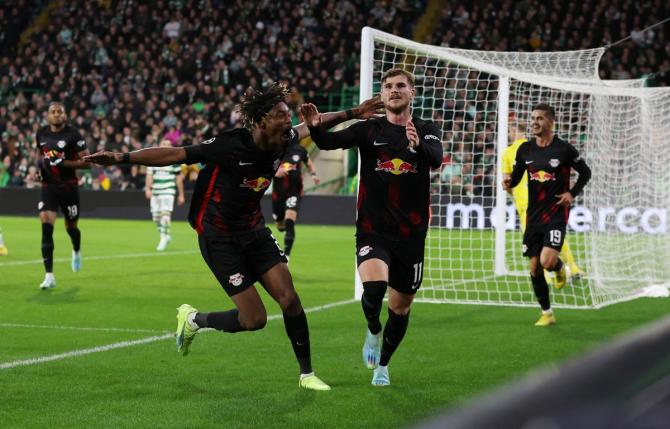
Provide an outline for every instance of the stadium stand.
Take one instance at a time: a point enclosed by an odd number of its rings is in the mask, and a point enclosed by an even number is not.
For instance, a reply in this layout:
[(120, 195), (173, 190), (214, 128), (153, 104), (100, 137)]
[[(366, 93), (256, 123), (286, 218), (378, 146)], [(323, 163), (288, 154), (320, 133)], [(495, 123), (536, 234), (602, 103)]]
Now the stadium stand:
[[(130, 0), (49, 2), (22, 0), (15, 5), (0, 8), (3, 41), (0, 59), (0, 186), (36, 186), (29, 167), (35, 164), (34, 132), (45, 123), (45, 108), (51, 100), (64, 100), (72, 122), (82, 130), (90, 150), (109, 149), (126, 151), (151, 146), (165, 136), (176, 145), (187, 145), (239, 124), (234, 108), (244, 87), (283, 78), (292, 86), (292, 107), (307, 99), (325, 110), (349, 107), (357, 98), (361, 28), (366, 25), (405, 37), (426, 32), (430, 43), (462, 48), (509, 50), (559, 50), (601, 46), (630, 35), (631, 39), (610, 50), (604, 60), (601, 77), (621, 79), (647, 75), (654, 84), (668, 85), (668, 73), (651, 73), (669, 69), (670, 46), (663, 26), (640, 34), (639, 30), (656, 18), (669, 15), (670, 6), (664, 2), (599, 1), (592, 4), (569, 3), (565, 8), (536, 1), (467, 2), (452, 0), (437, 21), (425, 25), (428, 1), (312, 0), (297, 6), (287, 2), (225, 2), (221, 0), (141, 2)], [(462, 121), (456, 121), (445, 137), (447, 158), (441, 175), (451, 184), (450, 194), (479, 195), (491, 189), (494, 155), (486, 140), (467, 143), (470, 132)], [(96, 168), (82, 173), (81, 186), (94, 189), (143, 189), (143, 168)], [(585, 35), (580, 31), (588, 14), (598, 17)], [(443, 120), (464, 107), (446, 104)], [(535, 22), (552, 23), (540, 27)]]

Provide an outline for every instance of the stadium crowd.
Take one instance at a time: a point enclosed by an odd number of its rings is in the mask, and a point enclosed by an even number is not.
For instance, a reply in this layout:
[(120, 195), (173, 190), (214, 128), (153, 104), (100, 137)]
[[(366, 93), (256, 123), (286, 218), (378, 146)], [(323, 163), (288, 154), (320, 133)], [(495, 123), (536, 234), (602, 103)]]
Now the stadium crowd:
[[(358, 85), (361, 28), (367, 25), (409, 38), (426, 6), (426, 0), (385, 1), (381, 0), (309, 0), (298, 4), (265, 0), (256, 2), (212, 0), (187, 1), (169, 0), (142, 2), (131, 0), (69, 1), (52, 10), (44, 24), (33, 18), (47, 2), (19, 0), (20, 7), (0, 7), (3, 43), (0, 58), (0, 186), (39, 186), (34, 167), (36, 154), (35, 131), (46, 124), (45, 113), (50, 100), (64, 101), (71, 122), (81, 130), (91, 151), (103, 149), (126, 151), (152, 146), (166, 137), (175, 145), (187, 145), (210, 137), (222, 130), (241, 125), (234, 108), (247, 85), (263, 85), (279, 78), (292, 87), (291, 102), (293, 108), (305, 99), (326, 108), (327, 96)], [(593, 4), (570, 2), (565, 6), (535, 1), (468, 2), (455, 0), (445, 9), (431, 43), (461, 48), (492, 50), (565, 50), (601, 46), (630, 35), (631, 39), (606, 53), (601, 77), (619, 79), (637, 77), (669, 68), (670, 48), (662, 26), (644, 34), (638, 31), (655, 19), (669, 14), (670, 5), (660, 0), (644, 2), (599, 0)], [(445, 79), (445, 89), (465, 93), (463, 100), (449, 100), (436, 111), (434, 119), (444, 124), (445, 160), (441, 175), (451, 194), (486, 195), (493, 192), (495, 157), (493, 127), (486, 125), (475, 130), (468, 119), (482, 118), (489, 100), (467, 100), (468, 88), (449, 88)], [(137, 168), (96, 168), (82, 173), (81, 185), (97, 189), (141, 189), (144, 185), (144, 171)], [(28, 27), (33, 34), (20, 44), (18, 35)], [(666, 75), (654, 75), (655, 84), (668, 84)]]
[[(51, 100), (64, 101), (71, 122), (80, 129), (92, 151), (103, 149), (125, 151), (149, 147), (166, 137), (175, 145), (188, 145), (241, 123), (234, 109), (244, 88), (279, 79), (291, 84), (293, 108), (305, 98), (322, 105), (322, 95), (339, 91), (346, 86), (357, 87), (358, 59), (349, 53), (360, 51), (359, 35), (362, 26), (369, 25), (402, 35), (411, 35), (413, 23), (425, 7), (420, 1), (387, 3), (358, 0), (312, 0), (288, 7), (285, 2), (260, 1), (251, 3), (239, 0), (232, 4), (220, 0), (139, 2), (130, 0), (99, 2), (79, 0), (64, 3), (62, 7), (51, 12), (47, 25), (32, 35), (16, 56), (7, 55), (0, 58), (0, 134), (2, 138), (0, 185), (31, 186), (27, 171), (36, 159), (35, 131), (45, 124), (45, 110)], [(142, 171), (95, 168), (82, 176), (82, 185), (106, 189), (142, 188)]]
[[(457, 0), (449, 2), (450, 7), (443, 9), (439, 27), (445, 30), (434, 32), (430, 44), (466, 49), (493, 51), (558, 51), (587, 49), (613, 44), (606, 52), (600, 64), (600, 78), (605, 79), (626, 79), (646, 77), (650, 86), (667, 86), (670, 82), (670, 42), (667, 23), (644, 32), (639, 31), (670, 15), (670, 2), (659, 0), (639, 2), (628, 0), (585, 2), (551, 2), (502, 0), (491, 2)], [(443, 97), (446, 101), (441, 111), (434, 113), (434, 119), (439, 122), (446, 119), (444, 130), (445, 158), (441, 173), (441, 183), (446, 189), (444, 193), (473, 196), (478, 195), (493, 196), (495, 181), (495, 131), (485, 122), (494, 102), (490, 92), (476, 90), (481, 83), (474, 79), (460, 79), (457, 87), (453, 87), (454, 81), (446, 78), (442, 94), (429, 94), (429, 98)], [(622, 39), (627, 39), (624, 43), (614, 44)]]

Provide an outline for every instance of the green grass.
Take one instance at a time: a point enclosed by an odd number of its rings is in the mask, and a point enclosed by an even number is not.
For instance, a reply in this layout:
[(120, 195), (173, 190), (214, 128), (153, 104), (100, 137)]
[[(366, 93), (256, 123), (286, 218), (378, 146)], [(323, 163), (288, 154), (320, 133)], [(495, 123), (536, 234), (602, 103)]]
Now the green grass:
[[(271, 320), (263, 331), (233, 335), (209, 332), (198, 335), (187, 358), (177, 356), (172, 338), (134, 346), (0, 370), (0, 420), (6, 428), (79, 427), (118, 428), (245, 428), (335, 428), (402, 427), (516, 378), (535, 368), (557, 364), (591, 349), (624, 332), (669, 314), (670, 301), (661, 299), (642, 299), (597, 310), (558, 310), (558, 324), (545, 330), (533, 327), (538, 309), (505, 307), (416, 303), (407, 336), (390, 363), (392, 386), (378, 389), (370, 385), (371, 373), (363, 366), (359, 352), (365, 328), (358, 304), (349, 303), (309, 314), (313, 361), (318, 374), (334, 387), (331, 392), (310, 392), (297, 388), (297, 367), (280, 318)], [(184, 223), (173, 224), (173, 241), (166, 254), (156, 255), (157, 233), (150, 221), (117, 221), (82, 219), (84, 266), (79, 274), (69, 270), (70, 244), (60, 219), (55, 231), (57, 288), (49, 292), (37, 289), (44, 273), (40, 260), (40, 231), (38, 218), (0, 218), (10, 256), (0, 258), (0, 364), (36, 358), (161, 335), (174, 330), (175, 308), (185, 301), (205, 311), (230, 309), (232, 304), (202, 261), (194, 232)], [(353, 227), (299, 226), (290, 268), (305, 308), (316, 307), (353, 298)], [(279, 314), (278, 306), (263, 293), (270, 316)], [(148, 330), (144, 332), (101, 330), (75, 330), (67, 327)], [(44, 327), (15, 327), (8, 324), (40, 325)], [(520, 287), (530, 288), (521, 278)]]

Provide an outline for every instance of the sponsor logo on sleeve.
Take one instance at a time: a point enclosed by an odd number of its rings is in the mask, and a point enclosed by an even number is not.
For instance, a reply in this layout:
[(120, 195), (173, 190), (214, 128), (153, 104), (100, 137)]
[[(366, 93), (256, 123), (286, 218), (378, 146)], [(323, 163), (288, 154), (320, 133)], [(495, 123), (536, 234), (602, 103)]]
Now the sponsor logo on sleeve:
[(367, 255), (373, 248), (372, 246), (367, 245), (365, 246), (364, 246), (360, 249), (358, 254), (362, 257)]
[(236, 273), (234, 274), (229, 276), (229, 284), (236, 287), (240, 286), (243, 282), (244, 278), (244, 275), (240, 273)]
[(439, 142), (442, 141), (437, 136), (430, 134), (426, 135), (424, 137), (425, 140), (431, 140), (431, 139), (435, 140)]
[(209, 139), (202, 142), (199, 144), (210, 144), (216, 140), (216, 137)]

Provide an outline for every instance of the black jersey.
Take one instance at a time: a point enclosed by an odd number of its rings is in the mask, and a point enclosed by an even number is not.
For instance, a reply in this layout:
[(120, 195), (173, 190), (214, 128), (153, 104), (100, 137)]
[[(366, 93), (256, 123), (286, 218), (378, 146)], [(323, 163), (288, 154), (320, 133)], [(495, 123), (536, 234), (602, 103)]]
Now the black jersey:
[(324, 149), (348, 148), (358, 146), (361, 159), (358, 203), (357, 235), (378, 235), (390, 240), (398, 241), (411, 237), (425, 238), (429, 220), (430, 192), (430, 169), (440, 167), (442, 160), (441, 132), (434, 123), (416, 118), (412, 119), (420, 139), (420, 144), (416, 150), (410, 149), (405, 126), (391, 124), (385, 117), (381, 117), (358, 122), (342, 131), (328, 133), (319, 128), (310, 128), (311, 136), (319, 148)]
[(50, 165), (49, 159), (61, 158), (65, 160), (76, 160), (80, 159), (79, 153), (87, 149), (86, 144), (84, 139), (77, 129), (66, 124), (60, 132), (52, 132), (49, 126), (44, 127), (37, 132), (35, 137), (43, 158), (39, 165), (43, 186), (76, 187), (78, 183), (78, 178), (76, 174), (75, 169), (62, 166), (63, 165), (53, 166)]
[[(552, 141), (547, 147), (537, 146), (535, 137), (519, 146), (516, 156), (512, 174), (511, 187), (518, 185), (524, 173), (528, 176), (528, 193), (527, 226), (538, 225), (563, 224), (567, 223), (570, 208), (557, 205), (558, 195), (569, 191), (574, 197), (580, 193), (590, 178), (591, 171), (575, 147), (555, 136)], [(570, 176), (572, 167), (580, 174), (574, 187), (570, 190)]]
[(280, 145), (268, 151), (264, 151), (255, 144), (249, 130), (242, 128), (225, 132), (216, 137), (196, 145), (186, 147), (186, 164), (201, 163), (206, 165), (199, 173), (192, 198), (189, 215), (189, 222), (199, 234), (205, 233), (232, 234), (257, 230), (264, 227), (264, 219), (261, 211), (260, 200), (269, 186), (289, 145), (297, 143), (298, 133), (292, 130), (289, 142), (285, 145)]
[(303, 163), (307, 164), (308, 158), (308, 152), (301, 144), (292, 144), (287, 151), (281, 163), (288, 172), (284, 177), (279, 178), (275, 177), (273, 183), (273, 193), (280, 195), (287, 195), (298, 196), (302, 195), (303, 187), (303, 181), (301, 167)]

